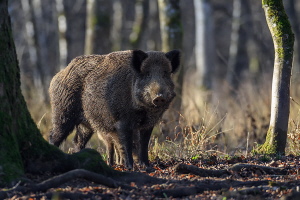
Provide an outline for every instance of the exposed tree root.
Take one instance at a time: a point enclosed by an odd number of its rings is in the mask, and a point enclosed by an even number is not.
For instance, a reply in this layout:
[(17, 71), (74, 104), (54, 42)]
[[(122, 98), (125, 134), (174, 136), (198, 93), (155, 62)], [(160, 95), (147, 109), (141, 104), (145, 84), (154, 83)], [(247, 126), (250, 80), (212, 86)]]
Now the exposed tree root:
[(242, 170), (240, 169), (257, 169), (262, 170), (265, 174), (274, 175), (272, 174), (281, 175), (286, 175), (288, 170), (281, 168), (270, 167), (257, 165), (247, 164), (238, 163), (228, 168), (227, 170), (232, 171), (238, 172)]
[[(77, 192), (76, 193), (70, 192), (50, 192), (48, 193), (34, 196), (35, 199), (41, 199), (44, 197), (46, 197), (48, 199), (97, 199), (108, 200), (113, 199), (113, 196), (109, 194), (103, 194), (99, 193), (95, 194), (89, 194), (91, 193), (85, 194)], [(23, 196), (22, 199), (30, 199), (30, 195), (26, 196)]]
[(175, 166), (175, 171), (178, 173), (187, 174), (189, 173), (203, 177), (216, 177), (227, 176), (231, 174), (226, 170), (214, 170), (202, 169), (195, 166), (193, 165), (179, 164)]
[[(132, 172), (126, 172), (118, 174), (112, 178), (82, 169), (76, 169), (54, 177), (37, 184), (29, 183), (23, 187), (18, 185), (9, 190), (0, 192), (0, 199), (11, 197), (15, 195), (25, 195), (31, 193), (44, 192), (51, 188), (57, 188), (63, 184), (75, 179), (80, 178), (111, 188), (120, 188), (124, 192), (138, 189), (140, 187), (132, 187), (128, 185), (133, 182), (137, 185), (150, 185), (166, 183), (167, 180), (152, 177), (142, 173)], [(205, 191), (229, 190), (229, 188), (244, 188), (238, 191), (232, 191), (229, 195), (254, 195), (262, 193), (264, 189), (268, 187), (269, 182), (268, 180), (258, 181), (237, 181), (229, 179), (221, 181), (208, 179), (206, 180), (190, 182), (194, 185), (183, 187), (177, 187), (173, 189), (158, 189), (153, 191), (153, 196), (161, 198), (170, 197), (176, 198), (181, 197), (199, 194)], [(221, 177), (233, 175), (245, 169), (264, 174), (279, 175), (284, 175), (288, 172), (285, 169), (277, 168), (246, 164), (236, 164), (224, 170), (212, 170), (202, 169), (192, 165), (178, 164), (175, 168), (176, 173), (189, 173), (204, 177)], [(45, 194), (48, 198), (53, 198), (56, 196), (63, 198), (77, 199), (84, 198), (95, 198), (100, 197), (103, 199), (108, 199), (112, 198), (112, 195), (108, 195), (91, 193), (83, 194), (76, 192), (62, 192), (58, 193), (49, 192)], [(171, 182), (180, 184), (180, 181), (172, 180)]]
[(278, 168), (263, 166), (247, 164), (238, 163), (226, 169), (222, 170), (214, 170), (202, 169), (197, 167), (193, 165), (179, 164), (175, 166), (175, 170), (177, 173), (181, 173), (186, 174), (184, 173), (189, 173), (203, 177), (222, 177), (232, 175), (232, 172), (239, 172), (243, 169), (257, 170), (261, 171), (262, 174), (270, 174), (283, 175), (287, 174), (287, 170)]
[(92, 172), (82, 169), (76, 169), (71, 171), (70, 171), (60, 175), (54, 177), (37, 184), (30, 184), (26, 186), (18, 186), (10, 190), (0, 192), (0, 199), (2, 199), (6, 198), (13, 193), (21, 193), (26, 194), (30, 192), (42, 192), (48, 190), (48, 189), (57, 187), (71, 180), (78, 178), (86, 179), (86, 180), (94, 182), (111, 188), (115, 188), (120, 187), (123, 189), (131, 189), (133, 188), (129, 186), (114, 180), (111, 178)]
[(113, 179), (117, 180), (121, 182), (125, 182), (128, 183), (133, 182), (138, 185), (149, 184), (161, 184), (167, 182), (167, 180), (158, 178), (152, 177), (146, 174), (138, 172), (123, 172), (125, 173), (120, 176)]
[(188, 187), (184, 187), (172, 189), (160, 190), (157, 191), (153, 194), (157, 197), (170, 197), (177, 198), (185, 196), (195, 195), (202, 192), (210, 190), (210, 191), (217, 190), (225, 189), (227, 190), (232, 187), (244, 187), (268, 185), (268, 181), (248, 181), (244, 182), (238, 181), (224, 180), (226, 181), (203, 181), (199, 182), (196, 184), (197, 186)]

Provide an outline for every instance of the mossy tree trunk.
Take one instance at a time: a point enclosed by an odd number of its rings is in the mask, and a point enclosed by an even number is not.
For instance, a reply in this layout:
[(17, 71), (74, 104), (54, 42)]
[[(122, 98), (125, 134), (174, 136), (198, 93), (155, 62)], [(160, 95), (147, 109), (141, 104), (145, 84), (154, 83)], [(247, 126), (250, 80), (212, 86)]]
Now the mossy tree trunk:
[(106, 174), (110, 174), (111, 170), (107, 166), (102, 160), (100, 155), (95, 151), (91, 150), (87, 150), (76, 154), (70, 155), (64, 153), (54, 146), (45, 141), (39, 131), (31, 117), (26, 105), (24, 98), (21, 93), (20, 84), (20, 73), (12, 34), (10, 18), (8, 13), (7, 4), (7, 0), (0, 0), (0, 187), (9, 183), (13, 183), (22, 177), (26, 172), (37, 173), (42, 173), (46, 171), (54, 172), (63, 172), (77, 168), (87, 169)]
[(272, 89), (271, 119), (265, 142), (258, 150), (259, 153), (270, 154), (284, 154), (286, 145), (289, 115), (290, 105), (290, 82), (293, 59), (293, 53), (294, 37), (289, 20), (285, 12), (282, 0), (262, 0), (262, 5), (264, 9), (266, 18), (272, 37), (275, 51), (274, 72), (273, 72)]

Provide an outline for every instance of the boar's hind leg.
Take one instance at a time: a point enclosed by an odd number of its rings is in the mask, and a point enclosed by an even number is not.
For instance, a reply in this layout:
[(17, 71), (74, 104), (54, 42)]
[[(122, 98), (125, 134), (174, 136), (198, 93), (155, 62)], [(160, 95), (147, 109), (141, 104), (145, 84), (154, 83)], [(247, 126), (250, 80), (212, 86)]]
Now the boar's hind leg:
[[(106, 149), (108, 160), (108, 164), (111, 166), (113, 166), (114, 162), (114, 157), (116, 154), (116, 163), (120, 162), (119, 161), (118, 158), (119, 160), (119, 152), (118, 154), (117, 149), (114, 144), (111, 137), (108, 137), (108, 141), (106, 141)], [(116, 153), (115, 151), (116, 149)]]
[(116, 163), (119, 164), (119, 152), (117, 148), (117, 145), (114, 144), (115, 141), (112, 139), (117, 137), (115, 133), (113, 132), (106, 132), (98, 131), (97, 133), (98, 137), (104, 144), (106, 148), (107, 161), (110, 166), (113, 166), (114, 162), (114, 157), (116, 157)]
[(142, 130), (140, 132), (139, 153), (139, 160), (140, 164), (147, 166), (149, 166), (148, 151), (148, 146), (151, 135), (153, 128), (148, 129)]
[(76, 133), (73, 140), (75, 145), (75, 151), (77, 152), (85, 148), (86, 144), (90, 139), (93, 134), (93, 131), (90, 125), (86, 122), (83, 122), (76, 126)]

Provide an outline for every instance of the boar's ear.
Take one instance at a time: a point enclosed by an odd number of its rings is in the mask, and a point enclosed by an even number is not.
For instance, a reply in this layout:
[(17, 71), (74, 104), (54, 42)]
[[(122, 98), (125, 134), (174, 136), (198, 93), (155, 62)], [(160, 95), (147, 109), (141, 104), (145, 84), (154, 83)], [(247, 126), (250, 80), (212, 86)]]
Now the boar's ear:
[(180, 62), (180, 51), (178, 50), (173, 50), (168, 52), (164, 55), (170, 60), (172, 68), (172, 73), (175, 73), (178, 68), (179, 68)]
[(132, 58), (131, 62), (132, 66), (137, 72), (141, 72), (141, 66), (143, 61), (148, 57), (147, 53), (144, 52), (140, 50), (133, 50), (132, 54)]

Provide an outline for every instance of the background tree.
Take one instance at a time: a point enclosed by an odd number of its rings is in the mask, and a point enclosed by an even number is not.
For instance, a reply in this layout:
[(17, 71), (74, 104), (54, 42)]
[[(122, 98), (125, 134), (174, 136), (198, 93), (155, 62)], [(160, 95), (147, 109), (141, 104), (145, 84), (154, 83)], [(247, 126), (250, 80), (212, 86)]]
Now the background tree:
[(136, 0), (120, 0), (122, 17), (121, 20), (122, 20), (121, 27), (121, 36), (120, 34), (121, 40), (121, 44), (120, 49), (123, 50), (131, 49), (131, 38), (130, 38), (133, 31), (133, 28), (136, 17), (135, 6)]
[(276, 0), (262, 0), (262, 4), (265, 12), (266, 18), (273, 40), (275, 52), (274, 68), (272, 84), (272, 93), (271, 116), (269, 128), (267, 134), (265, 143), (259, 148), (259, 152), (271, 154), (275, 153), (284, 154), (286, 145), (290, 106), (290, 81), (293, 62), (294, 36), (290, 23), (284, 9), (283, 2)]
[[(52, 78), (58, 70), (60, 65), (59, 42), (58, 19), (56, 7), (56, 1), (46, 0), (47, 1), (37, 0), (29, 0), (30, 13), (31, 13), (33, 29), (34, 31), (34, 44), (36, 48), (37, 60), (37, 78), (36, 84), (40, 90), (39, 92), (46, 103), (49, 101), (48, 96), (48, 89), (50, 82)], [(47, 49), (42, 47), (47, 46)]]
[(84, 53), (85, 40), (82, 38), (85, 38), (86, 30), (86, 14), (87, 10), (86, 5), (86, 0), (77, 0), (75, 1), (63, 0), (63, 9), (66, 22), (65, 38), (67, 47), (66, 52), (67, 54), (66, 59), (66, 63), (62, 63), (63, 66), (67, 65), (71, 60), (77, 56), (83, 55)]
[(105, 54), (111, 52), (112, 48), (111, 47), (111, 41), (110, 37), (111, 33), (111, 26), (112, 18), (111, 14), (112, 10), (112, 1), (98, 0), (87, 0), (87, 25), (85, 41), (85, 54)]
[[(174, 49), (182, 50), (182, 41), (183, 33), (182, 29), (180, 9), (179, 4), (179, 0), (159, 0), (159, 9), (160, 25), (162, 40), (162, 51), (167, 52)], [(175, 87), (175, 91), (178, 97), (173, 102), (172, 108), (178, 111), (180, 110), (182, 94), (183, 77), (184, 77), (182, 66), (179, 73), (174, 77)]]
[(234, 0), (233, 3), (232, 23), (231, 40), (229, 50), (228, 69), (227, 67), (226, 81), (228, 82), (231, 93), (234, 94), (239, 86), (240, 82), (242, 82), (243, 78), (243, 72), (247, 71), (247, 68), (249, 68), (249, 55), (247, 47), (249, 42), (248, 42), (252, 29), (248, 28), (251, 24), (250, 6), (247, 1), (239, 0)]
[(214, 63), (214, 52), (215, 54), (214, 47), (214, 39), (213, 26), (212, 9), (211, 2), (207, 0), (194, 0), (195, 16), (196, 23), (195, 34), (195, 42), (196, 40), (195, 49), (195, 53), (197, 73), (197, 84), (201, 89), (206, 90), (211, 90), (213, 83)]
[[(162, 42), (162, 51), (166, 52), (170, 51), (174, 49), (182, 50), (183, 31), (181, 21), (181, 14), (179, 4), (180, 0), (158, 0), (159, 10), (159, 17), (161, 34)], [(175, 85), (176, 96), (166, 112), (165, 112), (163, 117), (165, 122), (168, 124), (165, 128), (168, 128), (164, 132), (168, 135), (173, 135), (173, 129), (178, 123), (179, 118), (179, 114), (181, 110), (182, 100), (182, 95), (184, 75), (184, 70), (182, 65), (181, 65), (177, 74), (173, 76), (173, 80)], [(185, 53), (181, 52), (181, 57), (183, 57)]]
[[(292, 29), (295, 35), (298, 36), (300, 35), (300, 30), (299, 21), (298, 19), (299, 13), (297, 10), (297, 3), (295, 0), (291, 0), (289, 1), (285, 1), (283, 2), (285, 7), (286, 7), (287, 14), (289, 17), (291, 23)], [(293, 68), (293, 72), (298, 73), (300, 72), (300, 39), (296, 37), (295, 46), (295, 58)]]
[[(35, 79), (36, 69), (36, 65), (34, 61), (35, 50), (32, 45), (33, 43), (33, 39), (30, 33), (30, 29), (26, 24), (30, 19), (29, 13), (29, 9), (27, 10), (24, 8), (29, 8), (28, 1), (14, 0), (8, 2), (11, 12), (12, 29), (14, 30), (13, 35), (15, 43), (19, 48), (16, 49), (20, 66), (22, 72), (21, 74), (22, 90), (27, 91), (31, 91), (34, 86), (36, 82)], [(31, 98), (32, 96), (28, 92), (24, 93), (25, 98)]]

